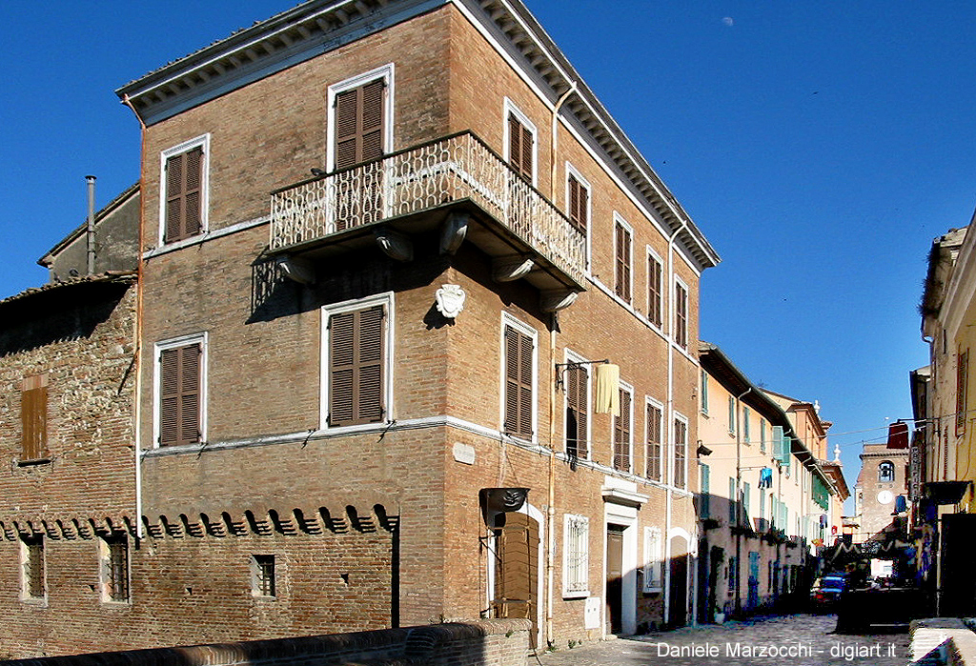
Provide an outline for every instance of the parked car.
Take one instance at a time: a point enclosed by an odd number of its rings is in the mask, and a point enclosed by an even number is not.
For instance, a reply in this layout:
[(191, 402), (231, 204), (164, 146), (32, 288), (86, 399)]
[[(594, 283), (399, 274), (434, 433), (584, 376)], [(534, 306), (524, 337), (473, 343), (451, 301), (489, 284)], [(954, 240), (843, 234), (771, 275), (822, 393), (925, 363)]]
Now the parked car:
[(811, 601), (814, 609), (823, 611), (832, 610), (843, 593), (847, 590), (849, 582), (847, 574), (839, 572), (825, 574), (816, 580), (811, 590)]

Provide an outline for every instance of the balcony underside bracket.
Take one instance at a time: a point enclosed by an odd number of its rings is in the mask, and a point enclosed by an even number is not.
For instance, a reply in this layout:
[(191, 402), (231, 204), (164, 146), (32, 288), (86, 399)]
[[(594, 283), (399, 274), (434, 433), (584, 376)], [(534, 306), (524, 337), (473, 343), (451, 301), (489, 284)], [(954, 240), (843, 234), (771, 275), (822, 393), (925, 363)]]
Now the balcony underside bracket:
[(497, 282), (510, 282), (521, 278), (527, 275), (533, 268), (535, 264), (533, 258), (520, 255), (509, 255), (494, 258), (492, 263), (493, 273), (493, 279)]
[(403, 262), (411, 261), (414, 255), (413, 246), (413, 242), (405, 235), (382, 225), (374, 230), (374, 237), (381, 250), (392, 259)]
[(456, 212), (449, 213), (442, 227), (440, 245), (440, 255), (449, 254), (453, 255), (457, 251), (464, 240), (467, 232), (470, 216), (467, 212)]
[(277, 263), (283, 274), (290, 279), (300, 284), (308, 285), (316, 283), (316, 273), (314, 264), (307, 260), (292, 256), (285, 256), (278, 258)]
[(579, 295), (577, 290), (561, 290), (545, 291), (540, 294), (540, 307), (545, 312), (556, 312), (566, 308), (573, 304)]

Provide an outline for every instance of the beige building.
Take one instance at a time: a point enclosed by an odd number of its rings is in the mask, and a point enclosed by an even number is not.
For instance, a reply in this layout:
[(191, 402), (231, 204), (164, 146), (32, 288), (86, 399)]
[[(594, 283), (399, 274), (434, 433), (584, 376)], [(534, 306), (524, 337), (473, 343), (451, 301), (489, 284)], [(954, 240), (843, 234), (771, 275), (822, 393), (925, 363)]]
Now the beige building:
[(840, 523), (837, 507), (847, 495), (843, 480), (828, 473), (814, 452), (822, 451), (826, 443), (826, 427), (812, 406), (766, 391), (753, 384), (715, 345), (700, 343), (700, 359), (702, 366), (699, 424), (701, 478), (699, 512), (702, 528), (699, 565), (701, 621), (714, 621), (717, 612), (725, 616), (771, 607), (793, 593), (804, 594), (816, 567), (818, 549)]

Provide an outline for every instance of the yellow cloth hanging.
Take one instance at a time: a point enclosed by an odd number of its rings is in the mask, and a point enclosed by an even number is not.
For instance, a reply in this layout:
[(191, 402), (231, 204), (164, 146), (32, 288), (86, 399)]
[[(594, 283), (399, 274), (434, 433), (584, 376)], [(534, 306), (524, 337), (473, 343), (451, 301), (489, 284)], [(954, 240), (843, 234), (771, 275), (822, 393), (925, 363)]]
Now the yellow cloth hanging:
[(608, 413), (616, 416), (620, 416), (619, 397), (619, 365), (606, 363), (597, 366), (596, 371), (595, 412), (600, 413)]

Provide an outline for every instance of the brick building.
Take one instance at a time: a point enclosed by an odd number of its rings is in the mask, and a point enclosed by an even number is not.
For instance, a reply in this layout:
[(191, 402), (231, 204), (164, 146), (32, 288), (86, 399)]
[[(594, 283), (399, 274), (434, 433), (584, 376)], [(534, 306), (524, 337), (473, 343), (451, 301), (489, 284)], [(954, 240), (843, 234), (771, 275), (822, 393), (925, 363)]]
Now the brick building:
[[(309, 1), (131, 82), (117, 91), (144, 125), (140, 349), (135, 379), (134, 498), (122, 517), (132, 544), (128, 598), (112, 607), (115, 634), (86, 636), (93, 649), (129, 647), (367, 629), (489, 616), (529, 617), (536, 646), (688, 623), (695, 615), (697, 385), (699, 277), (719, 258), (689, 217), (521, 2), (459, 0)], [(76, 651), (80, 640), (49, 638), (43, 650)], [(28, 633), (10, 639), (22, 651), (42, 648)], [(61, 618), (52, 595), (47, 622)]]
[[(898, 526), (896, 519), (898, 514), (906, 512), (908, 489), (908, 471), (909, 451), (905, 449), (893, 449), (888, 447), (887, 442), (877, 444), (864, 444), (860, 455), (861, 469), (855, 485), (855, 517), (857, 528), (853, 538), (854, 543), (873, 539), (883, 538), (883, 532)], [(899, 528), (900, 533), (905, 532), (903, 523)]]

